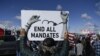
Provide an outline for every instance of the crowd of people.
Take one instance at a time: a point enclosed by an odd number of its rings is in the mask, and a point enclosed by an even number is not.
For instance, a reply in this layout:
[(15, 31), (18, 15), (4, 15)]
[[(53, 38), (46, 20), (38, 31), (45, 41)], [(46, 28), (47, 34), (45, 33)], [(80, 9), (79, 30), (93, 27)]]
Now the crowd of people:
[[(28, 40), (26, 35), (27, 35), (25, 31), (25, 29), (21, 29), (20, 31), (20, 35), (17, 41), (18, 42), (18, 46), (19, 46), (17, 50), (17, 56), (100, 56), (100, 35), (98, 34), (96, 34), (96, 36), (89, 35), (77, 37), (78, 36), (69, 36), (71, 35), (67, 32), (65, 32), (64, 36), (64, 40), (62, 41), (56, 41), (52, 38), (47, 38), (43, 40), (45, 41), (30, 41)], [(95, 37), (97, 38), (94, 38)]]

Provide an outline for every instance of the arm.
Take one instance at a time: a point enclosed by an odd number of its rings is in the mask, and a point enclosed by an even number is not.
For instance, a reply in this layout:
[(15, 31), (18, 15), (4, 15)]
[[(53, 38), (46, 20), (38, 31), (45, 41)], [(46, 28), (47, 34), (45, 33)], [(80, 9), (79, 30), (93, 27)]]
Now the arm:
[(20, 34), (20, 51), (22, 55), (27, 56), (33, 56), (33, 52), (29, 49), (31, 48), (25, 47), (25, 40), (26, 36), (25, 35), (25, 30), (23, 29), (21, 29)]
[(60, 52), (60, 56), (68, 56), (69, 46), (69, 44), (67, 32), (65, 32), (64, 36), (64, 40), (62, 48)]

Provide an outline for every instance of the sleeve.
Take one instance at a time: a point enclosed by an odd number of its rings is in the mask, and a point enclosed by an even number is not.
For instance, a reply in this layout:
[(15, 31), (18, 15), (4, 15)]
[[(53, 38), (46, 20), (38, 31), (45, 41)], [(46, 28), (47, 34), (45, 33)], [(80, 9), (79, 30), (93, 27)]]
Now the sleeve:
[(31, 48), (25, 47), (24, 38), (23, 36), (20, 40), (20, 51), (22, 55), (27, 56), (33, 56), (33, 52), (29, 49)]
[(69, 51), (68, 53), (69, 49), (69, 42), (66, 40), (64, 40), (62, 48), (60, 52), (60, 56), (68, 56), (68, 55)]

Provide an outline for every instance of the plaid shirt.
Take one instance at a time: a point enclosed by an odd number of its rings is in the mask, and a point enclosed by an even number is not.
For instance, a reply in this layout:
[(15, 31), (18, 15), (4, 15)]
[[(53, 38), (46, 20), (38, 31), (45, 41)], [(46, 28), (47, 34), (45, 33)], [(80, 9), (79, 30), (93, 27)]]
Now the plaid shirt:
[(100, 40), (96, 41), (95, 42), (93, 45), (95, 50), (95, 54), (96, 56), (100, 56)]

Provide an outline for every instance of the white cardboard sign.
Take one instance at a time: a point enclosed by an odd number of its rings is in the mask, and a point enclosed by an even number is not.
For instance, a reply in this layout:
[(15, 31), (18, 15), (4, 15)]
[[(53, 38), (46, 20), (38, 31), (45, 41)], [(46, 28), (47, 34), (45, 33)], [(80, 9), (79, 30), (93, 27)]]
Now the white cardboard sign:
[[(50, 11), (36, 10), (22, 10), (21, 13), (21, 24), (22, 28), (25, 28), (27, 33), (27, 36), (30, 41), (42, 41), (46, 38), (53, 38), (55, 40), (60, 41), (64, 39), (63, 34), (64, 36), (64, 31), (66, 31), (67, 22), (66, 24), (65, 20), (66, 22), (66, 19), (63, 20), (64, 17), (62, 17), (61, 12), (62, 11)], [(64, 14), (68, 13), (67, 14), (70, 12), (66, 11), (65, 10), (66, 13)], [(68, 15), (67, 16), (68, 18)]]

